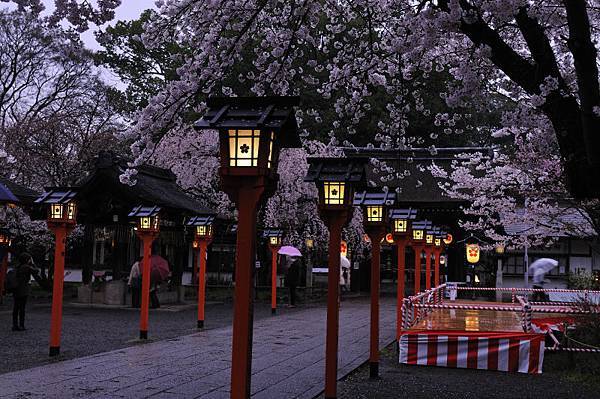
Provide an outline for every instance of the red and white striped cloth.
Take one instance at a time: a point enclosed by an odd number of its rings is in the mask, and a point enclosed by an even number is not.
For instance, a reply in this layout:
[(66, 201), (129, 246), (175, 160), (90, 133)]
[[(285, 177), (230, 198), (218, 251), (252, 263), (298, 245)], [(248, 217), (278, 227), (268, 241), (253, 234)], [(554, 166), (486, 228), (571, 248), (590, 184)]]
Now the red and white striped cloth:
[(526, 373), (542, 373), (545, 338), (543, 334), (536, 334), (501, 332), (432, 331), (406, 331), (401, 337), (399, 343), (399, 362), (405, 364), (436, 366), (456, 368), (467, 368), (487, 370), (508, 371)]

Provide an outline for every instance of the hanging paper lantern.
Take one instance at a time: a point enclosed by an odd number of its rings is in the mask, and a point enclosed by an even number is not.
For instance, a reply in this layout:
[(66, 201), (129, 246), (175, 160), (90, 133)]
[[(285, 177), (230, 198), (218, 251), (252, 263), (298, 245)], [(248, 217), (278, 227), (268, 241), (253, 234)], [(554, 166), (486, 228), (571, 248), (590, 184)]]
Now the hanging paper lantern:
[(451, 244), (453, 240), (453, 238), (452, 234), (448, 233), (446, 237), (446, 238), (443, 239), (444, 243), (447, 245)]
[(468, 262), (473, 264), (478, 262), (480, 257), (480, 248), (478, 244), (467, 244), (466, 247), (467, 260)]
[(392, 234), (391, 233), (387, 233), (389, 234), (386, 234), (385, 239), (388, 244), (392, 244), (394, 243), (394, 239)]

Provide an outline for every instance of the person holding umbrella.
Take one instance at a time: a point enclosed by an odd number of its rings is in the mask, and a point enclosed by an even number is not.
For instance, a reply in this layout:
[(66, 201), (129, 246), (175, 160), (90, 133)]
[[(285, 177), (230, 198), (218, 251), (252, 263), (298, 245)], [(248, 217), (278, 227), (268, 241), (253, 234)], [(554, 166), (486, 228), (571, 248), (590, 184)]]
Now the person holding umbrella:
[[(540, 258), (532, 263), (529, 269), (529, 274), (533, 276), (532, 280), (534, 289), (543, 289), (545, 283), (544, 278), (547, 273), (558, 265), (558, 261), (550, 258)], [(541, 291), (535, 291), (531, 300), (536, 301), (546, 301), (547, 297), (545, 293)]]

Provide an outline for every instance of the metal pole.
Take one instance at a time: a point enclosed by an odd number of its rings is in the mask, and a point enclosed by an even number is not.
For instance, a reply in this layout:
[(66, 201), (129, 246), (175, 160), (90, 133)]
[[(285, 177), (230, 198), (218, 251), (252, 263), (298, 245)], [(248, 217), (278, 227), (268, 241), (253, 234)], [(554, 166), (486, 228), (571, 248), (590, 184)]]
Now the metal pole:
[(231, 399), (246, 399), (250, 397), (251, 385), (252, 343), (253, 337), (253, 313), (254, 291), (253, 280), (255, 248), (256, 220), (258, 204), (264, 190), (264, 186), (258, 186), (252, 181), (242, 185), (237, 193), (238, 219), (235, 277), (234, 311), (232, 349), (231, 388)]
[(197, 328), (204, 328), (205, 312), (206, 282), (206, 257), (208, 241), (204, 240), (200, 240), (199, 242), (198, 265), (199, 263), (198, 272), (198, 280), (199, 284), (198, 291), (198, 313)]
[(66, 226), (57, 226), (52, 229), (55, 235), (55, 244), (54, 267), (53, 284), (52, 309), (50, 335), (50, 339), (49, 356), (58, 356), (60, 353), (61, 329), (62, 321), (62, 307), (64, 276), (65, 250), (67, 231)]
[(149, 304), (150, 280), (151, 244), (152, 246), (153, 236), (149, 234), (139, 233), (143, 243), (142, 281), (142, 294), (140, 316), (140, 339), (148, 339), (148, 334)]

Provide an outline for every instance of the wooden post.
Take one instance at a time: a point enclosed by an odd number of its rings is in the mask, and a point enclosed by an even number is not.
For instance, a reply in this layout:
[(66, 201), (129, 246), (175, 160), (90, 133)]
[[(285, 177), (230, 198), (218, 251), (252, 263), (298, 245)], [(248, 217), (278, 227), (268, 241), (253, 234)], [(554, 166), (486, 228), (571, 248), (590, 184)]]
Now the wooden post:
[(204, 239), (199, 240), (198, 263), (198, 313), (197, 328), (204, 328), (205, 312), (206, 283), (206, 257), (207, 251), (208, 241)]
[(413, 246), (413, 247), (415, 251), (415, 272), (414, 291), (414, 295), (416, 295), (420, 292), (421, 282), (420, 283), (421, 277), (421, 257), (422, 247), (420, 246)]
[(371, 312), (370, 319), (370, 355), (369, 359), (370, 377), (373, 379), (378, 378), (379, 362), (379, 307), (380, 285), (380, 262), (381, 240), (385, 235), (385, 228), (379, 227), (367, 232), (371, 241), (372, 249), (371, 272), (371, 304), (370, 308)]
[(253, 337), (253, 278), (254, 267), (256, 224), (255, 224), (259, 202), (264, 192), (264, 185), (258, 185), (251, 181), (240, 186), (237, 196), (238, 218), (235, 281), (233, 332), (231, 380), (231, 399), (246, 399), (250, 397), (251, 385), (252, 343)]
[(68, 228), (64, 225), (49, 226), (55, 235), (55, 251), (54, 260), (53, 287), (50, 334), (49, 357), (58, 356), (60, 353), (61, 329), (62, 323), (62, 303), (63, 297), (64, 275), (65, 253), (66, 239), (68, 232)]
[(434, 251), (435, 260), (434, 271), (434, 283), (437, 288), (440, 284), (440, 272), (439, 267), (440, 269), (440, 263), (441, 249), (438, 249)]
[(140, 320), (140, 339), (147, 339), (148, 337), (149, 302), (150, 291), (151, 257), (152, 248), (151, 248), (154, 237), (151, 233), (139, 232), (139, 235), (142, 240), (143, 246), (142, 277), (141, 307)]
[(396, 334), (396, 338), (399, 339), (401, 334), (402, 326), (402, 307), (404, 298), (405, 286), (405, 262), (406, 238), (396, 238), (397, 246), (398, 265), (397, 278), (397, 307)]
[(272, 315), (276, 315), (277, 305), (277, 257), (278, 247), (274, 246), (271, 246), (272, 257), (271, 274), (271, 311)]
[(427, 290), (431, 289), (431, 256), (432, 252), (431, 248), (430, 248), (426, 246), (425, 248), (426, 260), (426, 288)]
[(347, 223), (347, 214), (345, 213), (329, 215), (332, 217), (326, 219), (330, 233), (328, 255), (328, 282), (327, 305), (326, 359), (325, 360), (325, 399), (333, 399), (337, 398), (337, 381), (338, 349), (339, 321), (339, 292), (340, 270), (340, 248), (342, 228)]

